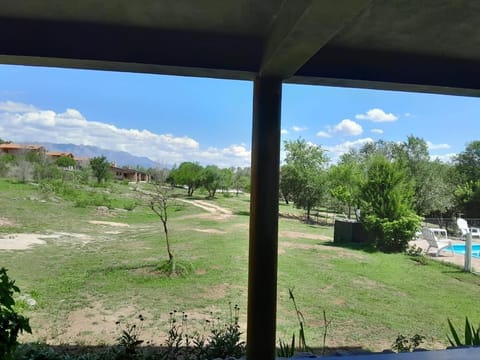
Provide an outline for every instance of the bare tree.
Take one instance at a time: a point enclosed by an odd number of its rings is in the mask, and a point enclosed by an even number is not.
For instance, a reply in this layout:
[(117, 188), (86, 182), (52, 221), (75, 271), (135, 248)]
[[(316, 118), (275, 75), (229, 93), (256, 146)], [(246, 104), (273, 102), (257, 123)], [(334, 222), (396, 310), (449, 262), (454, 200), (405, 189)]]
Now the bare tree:
[(155, 191), (150, 193), (149, 194), (148, 205), (151, 210), (159, 217), (162, 223), (164, 231), (166, 245), (169, 261), (173, 263), (173, 252), (172, 254), (169, 238), (167, 222), (168, 222), (168, 210), (173, 204), (172, 200), (171, 187), (165, 186), (161, 183), (157, 183), (155, 186)]

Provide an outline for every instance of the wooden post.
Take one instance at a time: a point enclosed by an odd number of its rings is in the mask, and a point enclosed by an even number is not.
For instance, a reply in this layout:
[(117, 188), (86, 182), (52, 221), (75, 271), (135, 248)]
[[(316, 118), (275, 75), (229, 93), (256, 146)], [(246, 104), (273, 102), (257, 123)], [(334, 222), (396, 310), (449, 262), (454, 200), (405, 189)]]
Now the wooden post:
[(276, 320), (278, 225), (280, 142), (280, 123), (282, 82), (278, 79), (264, 78), (259, 77), (254, 81), (251, 180), (250, 234), (249, 251), (248, 298), (247, 331), (247, 360), (274, 360), (276, 356)]

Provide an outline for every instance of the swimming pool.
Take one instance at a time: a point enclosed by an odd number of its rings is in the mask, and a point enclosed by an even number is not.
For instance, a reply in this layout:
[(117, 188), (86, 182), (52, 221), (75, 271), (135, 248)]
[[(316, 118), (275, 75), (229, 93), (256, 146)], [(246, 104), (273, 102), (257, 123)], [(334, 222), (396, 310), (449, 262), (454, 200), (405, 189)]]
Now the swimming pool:
[[(454, 243), (453, 248), (454, 253), (465, 255), (465, 244), (455, 244)], [(472, 257), (479, 258), (480, 258), (480, 244), (472, 244)], [(448, 248), (444, 250), (449, 250), (452, 248), (448, 247), (450, 248)]]

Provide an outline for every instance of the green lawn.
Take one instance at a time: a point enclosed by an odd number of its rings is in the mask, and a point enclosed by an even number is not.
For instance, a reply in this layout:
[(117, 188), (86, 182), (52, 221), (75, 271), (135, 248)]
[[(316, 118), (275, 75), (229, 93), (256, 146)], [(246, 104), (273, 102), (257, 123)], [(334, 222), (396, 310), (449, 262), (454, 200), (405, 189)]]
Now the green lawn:
[[(185, 203), (171, 212), (169, 222), (171, 240), (176, 258), (192, 263), (194, 272), (186, 277), (165, 278), (154, 269), (158, 261), (167, 258), (160, 220), (145, 207), (139, 205), (132, 211), (118, 210), (102, 213), (94, 206), (82, 208), (57, 196), (41, 194), (38, 186), (12, 183), (0, 179), (0, 220), (8, 220), (9, 224), (0, 227), (0, 233), (25, 233), (56, 234), (60, 237), (46, 239), (47, 245), (38, 245), (27, 250), (0, 250), (0, 266), (5, 266), (23, 292), (31, 295), (39, 304), (25, 312), (31, 319), (34, 334), (23, 339), (61, 343), (112, 343), (119, 334), (114, 322), (119, 319), (132, 319), (141, 313), (146, 319), (142, 335), (160, 344), (166, 331), (169, 312), (175, 310), (188, 312), (193, 327), (210, 316), (226, 318), (229, 302), (240, 305), (242, 330), (245, 331), (247, 282), (249, 201), (246, 195), (218, 196), (217, 200), (206, 200), (195, 193), (195, 198), (221, 206), (234, 212), (232, 216), (220, 216)], [(282, 216), (279, 221), (278, 338), (289, 340), (293, 331), (298, 331), (295, 313), (287, 291), (293, 287), (297, 303), (305, 318), (307, 344), (317, 348), (322, 345), (323, 327), (323, 309), (331, 323), (327, 338), (327, 347), (360, 347), (372, 350), (388, 349), (398, 334), (411, 336), (417, 333), (427, 336), (425, 346), (429, 348), (446, 347), (447, 316), (460, 326), (466, 314), (478, 324), (477, 305), (480, 294), (480, 277), (462, 273), (459, 269), (431, 261), (424, 266), (401, 254), (383, 254), (360, 248), (337, 247), (332, 244), (333, 230), (331, 226), (310, 225)], [(127, 186), (117, 184), (106, 192), (118, 205), (125, 199), (136, 199), (136, 193)], [(92, 220), (129, 224), (121, 227), (104, 224), (91, 224)], [(281, 213), (300, 213), (282, 204)]]

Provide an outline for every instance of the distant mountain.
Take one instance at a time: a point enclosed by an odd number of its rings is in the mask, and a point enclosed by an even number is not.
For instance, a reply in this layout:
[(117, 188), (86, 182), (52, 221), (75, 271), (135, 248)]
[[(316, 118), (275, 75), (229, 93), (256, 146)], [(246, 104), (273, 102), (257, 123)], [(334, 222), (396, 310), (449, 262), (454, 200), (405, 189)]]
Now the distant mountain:
[(127, 152), (104, 149), (98, 147), (81, 145), (67, 144), (41, 143), (32, 143), (44, 146), (49, 151), (68, 152), (74, 154), (75, 157), (86, 157), (90, 158), (103, 155), (111, 162), (115, 162), (117, 166), (121, 167), (124, 166), (130, 166), (135, 167), (138, 165), (147, 168), (154, 168), (160, 166), (158, 163), (146, 157), (135, 156)]

